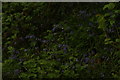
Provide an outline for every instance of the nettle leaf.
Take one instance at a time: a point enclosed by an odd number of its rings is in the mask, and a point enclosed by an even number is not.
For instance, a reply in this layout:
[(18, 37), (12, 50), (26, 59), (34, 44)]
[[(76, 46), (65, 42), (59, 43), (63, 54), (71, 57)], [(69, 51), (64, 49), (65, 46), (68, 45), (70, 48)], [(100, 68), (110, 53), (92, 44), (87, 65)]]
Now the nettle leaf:
[(35, 78), (37, 77), (37, 74), (29, 73), (21, 73), (19, 77), (21, 78), (25, 78), (29, 79), (30, 77)]
[(84, 65), (79, 68), (82, 70), (88, 67), (88, 64)]
[(40, 68), (39, 66), (38, 68), (34, 67), (36, 68), (31, 68), (27, 71), (34, 73), (39, 72)]
[(112, 17), (110, 18), (115, 18), (116, 16), (116, 14), (114, 14), (110, 16)]
[(8, 49), (9, 50), (11, 51), (15, 49), (11, 46), (9, 46)]
[(19, 77), (22, 78), (20, 77), (24, 78), (28, 78), (26, 73), (21, 73)]
[(116, 42), (120, 42), (120, 39), (116, 39)]
[(120, 13), (120, 10), (115, 10), (114, 12), (116, 13)]
[(120, 80), (118, 79), (120, 79), (119, 75), (112, 73), (113, 78)]
[(49, 33), (53, 32), (51, 30), (47, 30), (48, 34)]
[(28, 77), (36, 78), (37, 76), (37, 74), (30, 73), (29, 75), (28, 73)]
[(105, 16), (110, 16), (110, 13), (105, 13), (104, 16), (107, 17)]
[(105, 44), (110, 44), (114, 42), (112, 41), (107, 41), (109, 42), (105, 42)]
[(110, 41), (111, 39), (110, 38), (106, 38), (105, 41)]
[(37, 41), (33, 41), (32, 43), (31, 41), (31, 46), (33, 46), (34, 47), (37, 43)]
[(26, 61), (22, 64), (24, 64), (24, 67), (30, 68), (35, 67), (38, 65), (36, 64), (34, 59), (32, 59), (27, 61)]
[(68, 69), (69, 68), (69, 64), (65, 64), (67, 65), (61, 65), (61, 68), (64, 69)]
[(20, 50), (24, 50), (26, 48), (20, 48)]
[(115, 55), (119, 57), (120, 57), (120, 51), (116, 51), (118, 52), (115, 52)]
[(49, 78), (54, 78), (58, 77), (58, 74), (54, 73), (50, 73), (46, 76)]
[(110, 20), (110, 24), (113, 25), (115, 22), (116, 21)]
[(49, 63), (46, 61), (47, 60), (42, 59), (38, 61), (39, 63), (44, 65), (45, 63), (45, 65)]
[(106, 22), (105, 24), (106, 21), (104, 17), (105, 16), (100, 16), (98, 19), (99, 24), (98, 28), (103, 29), (106, 27)]
[(48, 34), (48, 35), (43, 38), (45, 38), (49, 40), (53, 39), (53, 34)]
[(17, 36), (17, 34), (15, 34), (10, 38), (15, 39)]
[(107, 8), (110, 10), (114, 8), (115, 6), (115, 4), (114, 3), (110, 3), (106, 5), (103, 7), (103, 11), (104, 10)]
[(109, 44), (113, 43), (113, 40), (112, 42), (110, 38), (106, 38), (105, 40), (105, 44)]

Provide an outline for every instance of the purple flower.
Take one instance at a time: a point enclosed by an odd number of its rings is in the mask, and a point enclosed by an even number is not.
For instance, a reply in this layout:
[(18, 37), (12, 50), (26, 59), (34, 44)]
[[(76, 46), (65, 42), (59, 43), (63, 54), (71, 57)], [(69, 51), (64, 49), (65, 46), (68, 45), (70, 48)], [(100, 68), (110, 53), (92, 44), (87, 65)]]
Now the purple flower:
[(79, 13), (82, 14), (86, 14), (86, 11), (81, 11), (80, 9)]
[(17, 52), (17, 54), (21, 52), (17, 51), (15, 51), (16, 54)]
[(15, 55), (10, 55), (12, 56), (8, 58), (10, 59), (16, 59), (18, 57)]
[(40, 47), (35, 47), (35, 49), (38, 49)]
[(39, 53), (32, 53), (36, 55)]
[(117, 25), (112, 25), (112, 27), (117, 27)]
[(88, 35), (91, 37), (95, 36), (95, 32), (94, 34), (93, 32)]
[(72, 69), (75, 69), (75, 66), (72, 66)]
[(85, 54), (82, 56), (87, 57), (89, 56), (89, 54)]
[(43, 43), (47, 43), (49, 41), (47, 40), (42, 40)]
[(89, 61), (92, 63), (94, 63), (96, 61), (93, 59)]
[(63, 44), (63, 47), (67, 47), (67, 45)]
[(59, 44), (58, 47), (61, 48), (62, 46), (62, 44)]
[(61, 71), (64, 72), (64, 70)]
[(16, 42), (13, 43), (16, 44)]
[(106, 56), (102, 56), (101, 59), (103, 59), (103, 60), (108, 58)]
[(66, 30), (70, 30), (70, 27), (67, 27)]
[(15, 71), (14, 69), (14, 74), (18, 75), (20, 72), (19, 68), (18, 70), (17, 68)]
[(70, 31), (70, 34), (73, 34), (73, 31)]
[(24, 49), (24, 52), (28, 51), (28, 49)]
[(55, 27), (52, 29), (53, 33), (56, 29), (56, 27)]
[(23, 59), (19, 59), (20, 62), (23, 62), (25, 60)]
[(20, 40), (24, 40), (23, 37), (20, 37)]
[(88, 64), (88, 63), (90, 60), (91, 59), (87, 57), (84, 59), (84, 63)]
[(78, 26), (82, 26), (82, 24), (78, 24)]
[(29, 35), (25, 36), (26, 39), (30, 38), (31, 40), (31, 38), (35, 38), (35, 35)]
[(64, 32), (64, 30), (61, 31)]
[(120, 25), (120, 22), (117, 24)]
[(60, 61), (62, 59), (59, 58), (56, 60)]
[(58, 33), (53, 33), (55, 35)]
[(105, 76), (104, 73), (100, 73), (101, 77), (104, 77)]
[(76, 63), (77, 62), (80, 60), (76, 59)]
[(67, 53), (67, 45), (63, 44), (63, 49), (64, 53)]
[(47, 49), (43, 49), (43, 51), (47, 51)]
[(65, 47), (63, 49), (65, 54), (66, 52), (67, 54), (67, 48)]
[(90, 22), (89, 21), (89, 26), (93, 26), (94, 25)]
[(92, 15), (88, 13), (84, 16), (87, 16), (88, 17)]
[(41, 39), (40, 38), (36, 38), (36, 40), (41, 41)]

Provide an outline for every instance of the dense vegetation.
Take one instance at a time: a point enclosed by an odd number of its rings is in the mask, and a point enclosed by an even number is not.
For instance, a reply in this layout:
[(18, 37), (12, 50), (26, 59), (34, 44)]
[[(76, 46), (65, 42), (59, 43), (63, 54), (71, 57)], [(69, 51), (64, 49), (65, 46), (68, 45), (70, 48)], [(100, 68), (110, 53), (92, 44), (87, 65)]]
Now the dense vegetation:
[(45, 78), (82, 78), (80, 79), (89, 78), (111, 78), (120, 79), (120, 3), (57, 3), (53, 3), (3, 3), (3, 7), (2, 28), (2, 32), (3, 39), (2, 37), (3, 51), (3, 79), (12, 78), (10, 79), (17, 78), (25, 80), (33, 79), (38, 80)]

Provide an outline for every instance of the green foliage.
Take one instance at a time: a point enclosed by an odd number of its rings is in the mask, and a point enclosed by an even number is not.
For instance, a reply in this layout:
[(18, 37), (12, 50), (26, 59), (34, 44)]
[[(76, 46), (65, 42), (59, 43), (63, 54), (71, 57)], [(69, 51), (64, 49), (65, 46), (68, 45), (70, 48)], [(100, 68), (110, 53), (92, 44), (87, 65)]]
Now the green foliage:
[[(120, 69), (119, 70), (120, 46), (120, 27), (119, 29), (120, 24), (118, 20), (120, 12), (118, 3), (3, 3), (3, 60), (3, 79), (10, 78), (28, 79), (33, 79), (38, 80), (36, 79), (53, 78), (82, 78), (80, 79), (89, 78), (112, 78), (119, 79)], [(99, 7), (96, 9), (94, 8)]]
[(104, 10), (107, 8), (111, 10), (114, 9), (115, 5), (114, 3), (110, 3), (106, 5), (103, 7), (103, 11)]

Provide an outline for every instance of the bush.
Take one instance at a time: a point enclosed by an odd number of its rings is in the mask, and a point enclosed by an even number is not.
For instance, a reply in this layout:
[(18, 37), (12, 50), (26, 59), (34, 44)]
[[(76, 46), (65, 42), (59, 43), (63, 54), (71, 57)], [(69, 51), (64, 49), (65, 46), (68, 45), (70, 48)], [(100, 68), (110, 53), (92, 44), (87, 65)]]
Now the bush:
[[(120, 79), (119, 74), (120, 73), (119, 66), (120, 41), (120, 30), (119, 26), (120, 26), (118, 19), (120, 11), (117, 3), (3, 3), (3, 79), (9, 78), (30, 79), (56, 78), (111, 78)], [(98, 9), (94, 8), (98, 7)]]

